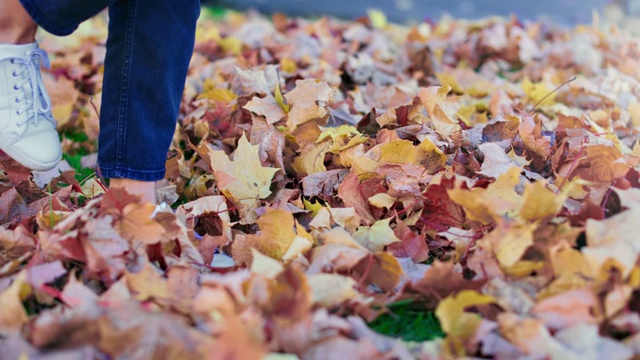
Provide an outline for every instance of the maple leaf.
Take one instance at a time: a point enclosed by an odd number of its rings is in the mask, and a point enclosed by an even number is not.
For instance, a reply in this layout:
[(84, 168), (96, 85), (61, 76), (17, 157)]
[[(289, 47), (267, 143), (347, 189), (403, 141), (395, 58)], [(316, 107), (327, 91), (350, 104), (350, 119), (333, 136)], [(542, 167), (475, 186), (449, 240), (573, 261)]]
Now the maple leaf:
[(121, 217), (116, 218), (114, 222), (114, 226), (120, 233), (124, 237), (130, 240), (139, 240), (147, 244), (153, 244), (159, 242), (165, 231), (164, 227), (151, 217), (156, 207), (150, 203), (131, 203), (124, 207)]
[(526, 251), (533, 243), (533, 232), (537, 226), (536, 224), (524, 224), (517, 222), (500, 222), (496, 228), (490, 233), (478, 241), (478, 246), (483, 247), (493, 252), (500, 265), (506, 268), (512, 267), (519, 261)]
[(425, 261), (430, 257), (429, 248), (426, 241), (424, 233), (416, 234), (403, 222), (399, 222), (393, 230), (395, 235), (399, 240), (399, 242), (390, 243), (387, 249), (397, 257), (409, 257), (416, 263), (421, 263)]
[(412, 164), (417, 162), (417, 150), (411, 141), (405, 140), (394, 140), (380, 145), (380, 156), (379, 163), (382, 164), (387, 163), (402, 164), (407, 163)]
[(231, 161), (224, 151), (209, 149), (210, 165), (213, 170), (217, 185), (221, 192), (229, 199), (240, 208), (242, 216), (241, 223), (245, 224), (254, 222), (256, 218), (255, 210), (259, 205), (260, 200), (265, 198), (271, 194), (270, 187), (272, 178), (279, 169), (275, 168), (263, 167), (259, 159), (257, 147), (251, 145), (243, 134)]
[(151, 299), (161, 300), (170, 298), (171, 296), (166, 280), (154, 266), (147, 262), (145, 262), (143, 267), (139, 272), (133, 273), (128, 272), (126, 275), (128, 285), (130, 289), (135, 295), (138, 300), (143, 301)]
[(353, 235), (354, 238), (358, 243), (372, 251), (382, 251), (387, 246), (395, 242), (399, 242), (400, 241), (395, 235), (393, 231), (389, 226), (391, 218), (381, 220), (377, 221), (369, 227), (360, 227)]
[(475, 332), (476, 328), (482, 320), (476, 315), (465, 312), (466, 307), (494, 303), (495, 299), (493, 297), (485, 295), (473, 290), (463, 290), (455, 295), (451, 295), (441, 301), (435, 311), (435, 313), (439, 320), (443, 330), (447, 335), (459, 338), (463, 340), (467, 339)]
[(335, 90), (330, 87), (327, 83), (313, 79), (296, 80), (296, 87), (284, 95), (290, 107), (286, 122), (289, 130), (293, 130), (298, 126), (308, 121), (315, 119), (321, 119), (328, 115), (328, 111), (324, 106), (332, 102)]
[(561, 193), (556, 193), (547, 188), (544, 182), (540, 181), (536, 181), (525, 185), (525, 187), (522, 198), (522, 205), (519, 211), (519, 216), (526, 220), (533, 221), (538, 220), (556, 215), (562, 208), (572, 189), (572, 186), (566, 186)]
[(269, 94), (266, 97), (262, 98), (255, 96), (248, 102), (242, 107), (260, 116), (264, 116), (268, 124), (274, 124), (281, 120), (286, 114), (273, 96)]
[(519, 175), (522, 170), (518, 167), (511, 167), (509, 170), (498, 177), (495, 182), (491, 183), (486, 189), (476, 188), (470, 190), (456, 189), (452, 189), (447, 191), (450, 198), (456, 203), (464, 208), (469, 219), (478, 221), (484, 224), (488, 224), (500, 220), (502, 216), (515, 216), (522, 202), (522, 198), (515, 192), (514, 188), (520, 181)]
[(533, 83), (529, 78), (525, 77), (521, 84), (522, 88), (525, 93), (526, 97), (534, 104), (545, 105), (553, 105), (554, 103), (555, 94), (552, 89), (547, 84), (543, 82), (537, 83)]

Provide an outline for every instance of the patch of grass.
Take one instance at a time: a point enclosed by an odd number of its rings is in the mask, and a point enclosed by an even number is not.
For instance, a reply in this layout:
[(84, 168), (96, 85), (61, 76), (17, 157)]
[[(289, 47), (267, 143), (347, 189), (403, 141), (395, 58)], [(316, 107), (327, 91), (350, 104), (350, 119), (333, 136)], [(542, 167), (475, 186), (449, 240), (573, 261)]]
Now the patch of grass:
[(379, 333), (409, 341), (426, 341), (445, 336), (433, 311), (426, 310), (418, 306), (411, 300), (394, 303), (389, 306), (390, 313), (384, 314), (369, 324), (370, 328)]
[(228, 10), (225, 7), (216, 5), (207, 5), (202, 7), (202, 11), (204, 15), (214, 20), (220, 20), (224, 18)]
[(61, 138), (65, 138), (79, 145), (72, 153), (63, 153), (63, 157), (75, 171), (76, 173), (73, 177), (79, 182), (80, 182), (95, 175), (94, 169), (83, 167), (81, 163), (82, 158), (90, 153), (89, 148), (95, 148), (95, 143), (89, 140), (88, 136), (84, 132), (78, 131), (66, 130), (61, 134)]
[(76, 174), (75, 173), (74, 177), (78, 182), (82, 182), (82, 181), (95, 175), (94, 169), (82, 167), (81, 160), (84, 155), (80, 154), (70, 155), (65, 153), (62, 158), (67, 161), (71, 167), (75, 170)]

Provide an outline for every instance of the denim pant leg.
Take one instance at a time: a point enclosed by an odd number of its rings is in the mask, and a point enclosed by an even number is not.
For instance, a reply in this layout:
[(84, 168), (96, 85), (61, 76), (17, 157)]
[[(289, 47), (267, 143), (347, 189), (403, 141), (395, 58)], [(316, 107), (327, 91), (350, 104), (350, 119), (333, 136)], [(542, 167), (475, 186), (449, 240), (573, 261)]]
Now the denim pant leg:
[(200, 11), (200, 0), (20, 0), (35, 22), (44, 29), (56, 35), (67, 35), (74, 31), (81, 22), (93, 16), (108, 6), (110, 19), (101, 108), (98, 162), (102, 176), (109, 178), (125, 178), (147, 181), (159, 180), (164, 177), (166, 156), (175, 128), (189, 63), (193, 50), (196, 24)]
[(200, 11), (200, 0), (126, 0), (118, 1), (109, 7), (110, 22), (106, 57), (100, 123), (98, 163), (102, 176), (109, 178), (125, 178), (146, 181), (160, 180), (164, 177), (167, 152), (174, 133), (187, 72), (193, 50), (196, 24)]

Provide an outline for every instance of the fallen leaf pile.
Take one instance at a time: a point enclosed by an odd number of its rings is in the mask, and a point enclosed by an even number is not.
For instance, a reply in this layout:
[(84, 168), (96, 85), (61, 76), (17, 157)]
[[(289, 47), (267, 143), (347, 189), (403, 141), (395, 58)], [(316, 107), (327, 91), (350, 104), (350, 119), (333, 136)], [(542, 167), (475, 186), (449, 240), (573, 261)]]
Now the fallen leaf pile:
[[(640, 144), (640, 42), (617, 29), (583, 25), (569, 30), (513, 18), (467, 22), (448, 19), (409, 27), (387, 23), (380, 14), (350, 22), (327, 18), (313, 20), (228, 12), (219, 19), (202, 18), (176, 130), (160, 195), (176, 209), (152, 215), (155, 208), (122, 191), (105, 191), (99, 176), (78, 180), (74, 169), (51, 175), (33, 174), (6, 157), (0, 158), (0, 330), (0, 358), (225, 359), (427, 359), (459, 357), (554, 359), (625, 359), (640, 356)], [(52, 55), (52, 70), (45, 74), (67, 155), (95, 153), (106, 30), (104, 17), (97, 17), (68, 38), (42, 37), (41, 44)], [(376, 333), (367, 325), (401, 300), (435, 314), (446, 337), (425, 341), (405, 341)], [(230, 267), (219, 265), (226, 252), (234, 259)], [(82, 158), (83, 167), (91, 167), (93, 155)]]

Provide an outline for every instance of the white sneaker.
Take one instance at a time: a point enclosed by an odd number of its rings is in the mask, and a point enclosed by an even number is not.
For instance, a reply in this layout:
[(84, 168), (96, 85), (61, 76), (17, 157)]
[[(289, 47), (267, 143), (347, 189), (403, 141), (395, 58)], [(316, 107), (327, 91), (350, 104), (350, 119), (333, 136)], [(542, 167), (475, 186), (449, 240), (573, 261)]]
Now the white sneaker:
[(58, 134), (56, 130), (56, 122), (51, 115), (51, 102), (43, 83), (40, 71), (40, 64), (49, 68), (49, 60), (45, 51), (38, 48), (37, 42), (23, 45), (0, 44), (0, 149), (19, 163), (33, 170), (49, 170), (56, 166), (62, 156), (61, 146)]

